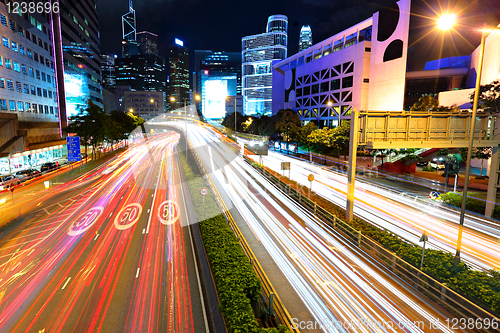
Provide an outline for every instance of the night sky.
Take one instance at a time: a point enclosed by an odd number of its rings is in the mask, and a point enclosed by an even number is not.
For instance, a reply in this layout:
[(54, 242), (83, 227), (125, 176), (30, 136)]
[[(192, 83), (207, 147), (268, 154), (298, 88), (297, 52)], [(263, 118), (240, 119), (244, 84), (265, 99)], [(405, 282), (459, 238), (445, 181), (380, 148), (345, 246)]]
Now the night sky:
[[(172, 44), (174, 37), (180, 38), (193, 54), (195, 50), (231, 51), (241, 52), (241, 37), (264, 32), (268, 16), (276, 14), (288, 15), (289, 25), (288, 34), (289, 38), (288, 55), (292, 55), (297, 52), (299, 33), (302, 25), (311, 25), (314, 43), (319, 42), (369, 17), (374, 13), (396, 0), (244, 0), (133, 0), (138, 31), (146, 30), (159, 35), (159, 52), (161, 56), (166, 57), (168, 45)], [(500, 22), (500, 0), (482, 0), (478, 1), (456, 0), (445, 1), (433, 0), (413, 0), (412, 9), (408, 70), (421, 70), (426, 61), (448, 56), (469, 54), (480, 42), (480, 33), (473, 31), (472, 27), (481, 27), (484, 23), (497, 26)], [(128, 11), (128, 0), (98, 0), (102, 53), (116, 53), (120, 56), (121, 28), (121, 16)], [(455, 32), (444, 34), (435, 28), (436, 23), (434, 19), (438, 14), (447, 11), (454, 11), (459, 19)]]

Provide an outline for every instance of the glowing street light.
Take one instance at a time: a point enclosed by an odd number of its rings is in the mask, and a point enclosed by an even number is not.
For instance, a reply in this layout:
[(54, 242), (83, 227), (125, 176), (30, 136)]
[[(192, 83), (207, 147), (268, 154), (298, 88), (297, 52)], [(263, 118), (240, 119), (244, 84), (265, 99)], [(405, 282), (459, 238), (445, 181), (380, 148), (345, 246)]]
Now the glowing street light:
[(442, 16), (437, 20), (438, 22), (437, 24), (439, 29), (444, 30), (448, 30), (455, 24), (456, 16), (457, 15), (451, 14), (446, 14)]
[(330, 101), (328, 101), (327, 104), (329, 107), (333, 105), (334, 104)]
[(201, 96), (199, 95), (195, 95), (195, 99), (198, 101), (201, 100)]
[(150, 102), (153, 103), (154, 103), (154, 99), (151, 99)]
[(131, 109), (130, 107), (129, 112), (133, 113), (134, 112), (132, 108)]

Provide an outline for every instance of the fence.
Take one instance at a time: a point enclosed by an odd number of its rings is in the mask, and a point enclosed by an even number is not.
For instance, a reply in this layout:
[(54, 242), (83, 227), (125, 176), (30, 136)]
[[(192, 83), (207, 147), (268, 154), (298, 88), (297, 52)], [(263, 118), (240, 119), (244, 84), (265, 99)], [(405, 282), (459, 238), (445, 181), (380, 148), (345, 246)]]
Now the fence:
[[(382, 247), (381, 245), (324, 209), (292, 187), (262, 168), (255, 166), (250, 159), (245, 158), (245, 160), (276, 187), (333, 229), (340, 233), (350, 241), (366, 252), (377, 258), (380, 263), (414, 288), (459, 318), (473, 318), (482, 322), (486, 320), (490, 323), (498, 323), (494, 327), (484, 328), (485, 325), (476, 325), (475, 328), (482, 332), (497, 332), (500, 325), (500, 319), (483, 308), (474, 303), (481, 303), (477, 300), (472, 301), (464, 297), (413, 266), (391, 252)], [(488, 307), (483, 304), (479, 304), (484, 307)]]

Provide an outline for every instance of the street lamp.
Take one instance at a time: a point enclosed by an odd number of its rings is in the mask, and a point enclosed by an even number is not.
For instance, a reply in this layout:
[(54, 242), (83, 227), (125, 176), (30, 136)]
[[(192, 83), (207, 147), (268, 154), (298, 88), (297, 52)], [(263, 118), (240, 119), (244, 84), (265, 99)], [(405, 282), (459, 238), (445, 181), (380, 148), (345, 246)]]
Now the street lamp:
[[(454, 266), (456, 267), (460, 260), (461, 244), (462, 240), (463, 228), (468, 187), (470, 171), (471, 158), (473, 146), (473, 141), (475, 129), (475, 123), (477, 111), (480, 88), (484, 55), (486, 33), (496, 30), (500, 30), (500, 28), (495, 27), (493, 28), (478, 30), (482, 32), (480, 48), (479, 59), (475, 88), (469, 136), (468, 152), (466, 162), (466, 168), (465, 177), (462, 195), (461, 211), (460, 213), (459, 228), (456, 253), (454, 260)], [(453, 25), (456, 17), (452, 14), (447, 14), (438, 19), (438, 27), (445, 30), (450, 29)]]
[(130, 108), (129, 111), (131, 113), (135, 112), (134, 111), (133, 108)]

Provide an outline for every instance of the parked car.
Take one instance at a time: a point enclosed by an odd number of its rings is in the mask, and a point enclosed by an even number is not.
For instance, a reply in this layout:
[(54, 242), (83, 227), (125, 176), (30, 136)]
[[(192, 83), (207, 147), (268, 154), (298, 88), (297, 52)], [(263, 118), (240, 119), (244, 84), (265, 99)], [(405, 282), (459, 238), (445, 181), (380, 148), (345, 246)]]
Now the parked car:
[(41, 175), (41, 172), (34, 169), (26, 169), (28, 170), (24, 170), (16, 172), (15, 175), (19, 180), (24, 181), (37, 177)]
[(3, 190), (8, 188), (11, 186), (19, 185), (21, 182), (20, 180), (13, 175), (8, 175), (10, 176), (0, 177), (0, 190)]
[(49, 162), (42, 164), (40, 171), (43, 172), (54, 170), (59, 168), (59, 164), (56, 162)]
[(445, 164), (440, 161), (430, 161), (428, 165), (433, 168), (436, 169), (444, 170), (445, 168)]

